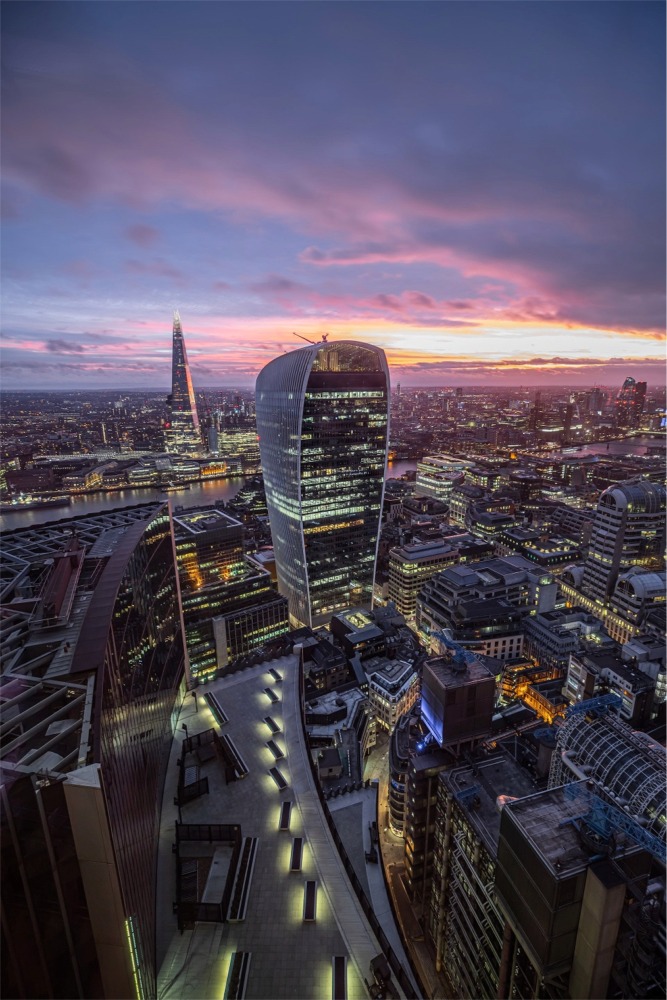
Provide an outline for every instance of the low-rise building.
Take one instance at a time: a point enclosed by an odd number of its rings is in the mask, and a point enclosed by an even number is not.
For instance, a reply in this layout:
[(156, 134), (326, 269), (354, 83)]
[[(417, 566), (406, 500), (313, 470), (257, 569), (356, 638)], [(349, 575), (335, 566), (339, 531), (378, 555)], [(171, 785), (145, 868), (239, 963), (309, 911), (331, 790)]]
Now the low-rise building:
[(575, 653), (571, 654), (565, 683), (563, 691), (569, 702), (576, 703), (601, 695), (612, 693), (619, 695), (623, 703), (618, 713), (634, 725), (643, 725), (649, 721), (653, 710), (655, 682), (650, 676), (622, 659), (617, 646), (616, 652), (608, 651)]
[(463, 483), (465, 476), (464, 470), (470, 463), (464, 460), (443, 455), (425, 456), (417, 465), (415, 492), (417, 496), (425, 497), (430, 496), (448, 506), (453, 488)]
[[(339, 775), (332, 774), (328, 777), (340, 777), (344, 775), (352, 781), (359, 781), (363, 775), (364, 760), (376, 744), (376, 720), (369, 701), (358, 687), (346, 691), (329, 692), (311, 699), (306, 703), (305, 714), (306, 732), (310, 748), (317, 753), (326, 748), (335, 748), (340, 760), (341, 770)], [(336, 764), (331, 754), (328, 759)]]
[[(473, 644), (483, 642), (485, 634), (493, 641), (504, 638), (502, 614), (512, 614), (506, 606), (490, 605), (486, 608), (474, 602), (495, 601), (506, 601), (523, 615), (550, 610), (555, 606), (557, 586), (552, 575), (541, 571), (521, 556), (509, 556), (449, 567), (438, 573), (425, 583), (417, 598), (416, 613), (416, 627), (425, 632), (451, 629), (455, 639), (459, 639), (456, 626), (461, 625), (463, 642), (467, 620), (471, 623), (468, 638)], [(512, 620), (506, 633), (505, 654), (519, 655), (522, 648), (522, 632)], [(489, 622), (495, 618), (495, 626)], [(493, 635), (494, 627), (499, 631)]]
[(585, 648), (598, 649), (601, 645), (611, 642), (600, 621), (582, 608), (557, 609), (526, 617), (523, 625), (525, 637), (524, 653), (532, 658), (542, 667), (552, 669), (562, 676), (566, 673), (570, 659), (570, 654)]
[(422, 542), (416, 541), (390, 550), (389, 559), (388, 599), (394, 602), (399, 613), (405, 616), (407, 622), (414, 622), (415, 617), (417, 596), (423, 583), (441, 569), (455, 562), (458, 554), (458, 549), (441, 538)]
[(378, 725), (391, 734), (399, 718), (410, 710), (418, 699), (420, 692), (420, 683), (419, 676), (412, 663), (396, 659), (391, 660), (384, 658), (374, 657), (364, 662), (363, 666), (368, 678), (368, 697)]

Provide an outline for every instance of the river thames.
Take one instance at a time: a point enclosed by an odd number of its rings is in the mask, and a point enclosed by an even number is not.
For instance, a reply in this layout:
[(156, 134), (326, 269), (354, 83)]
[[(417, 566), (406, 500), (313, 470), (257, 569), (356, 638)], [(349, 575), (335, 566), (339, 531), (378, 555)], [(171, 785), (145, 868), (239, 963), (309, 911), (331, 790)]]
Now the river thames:
[[(247, 481), (240, 477), (231, 479), (221, 479), (200, 483), (193, 483), (189, 489), (168, 494), (148, 489), (132, 489), (74, 497), (69, 507), (40, 509), (0, 515), (0, 531), (8, 531), (108, 510), (161, 500), (171, 499), (174, 506), (188, 508), (232, 499)], [(665, 438), (639, 437), (618, 441), (591, 443), (578, 448), (566, 449), (564, 453), (570, 455), (646, 455), (649, 448), (665, 447)], [(417, 460), (407, 460), (390, 463), (387, 468), (386, 478), (398, 478), (406, 472), (416, 470)]]
[[(247, 481), (243, 477), (229, 479), (220, 479), (191, 485), (190, 489), (164, 494), (156, 490), (144, 489), (130, 489), (107, 493), (97, 493), (73, 498), (69, 507), (40, 509), (0, 515), (0, 530), (4, 532), (37, 525), (139, 504), (171, 499), (174, 507), (180, 506), (188, 508), (232, 499)], [(386, 478), (402, 476), (409, 469), (416, 470), (416, 461), (404, 461), (389, 464)]]

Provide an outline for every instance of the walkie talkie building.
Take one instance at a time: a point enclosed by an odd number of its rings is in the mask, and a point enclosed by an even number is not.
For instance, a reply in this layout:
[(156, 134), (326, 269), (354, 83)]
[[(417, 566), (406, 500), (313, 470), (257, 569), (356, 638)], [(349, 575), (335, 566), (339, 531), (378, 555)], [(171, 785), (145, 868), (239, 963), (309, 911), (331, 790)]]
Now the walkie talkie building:
[(314, 626), (327, 622), (333, 613), (349, 607), (371, 607), (386, 465), (389, 416), (389, 373), (383, 350), (350, 340), (307, 346), (276, 358), (259, 373), (256, 388), (256, 409), (260, 451), (280, 591), (287, 597), (292, 624)]

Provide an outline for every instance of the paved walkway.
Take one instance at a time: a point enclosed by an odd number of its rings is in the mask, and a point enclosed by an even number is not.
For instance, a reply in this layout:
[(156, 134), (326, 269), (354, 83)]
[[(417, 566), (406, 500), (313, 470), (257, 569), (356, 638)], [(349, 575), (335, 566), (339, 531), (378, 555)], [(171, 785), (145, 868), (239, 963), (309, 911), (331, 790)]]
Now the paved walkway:
[[(242, 835), (260, 838), (246, 916), (244, 922), (219, 924), (197, 923), (194, 929), (178, 934), (171, 904), (174, 897), (174, 856), (171, 852), (177, 810), (173, 805), (177, 776), (176, 760), (183, 734), (177, 734), (165, 793), (159, 864), (158, 954), (162, 959), (158, 987), (159, 1000), (205, 1000), (222, 997), (233, 950), (252, 953), (245, 997), (261, 1000), (317, 1000), (331, 996), (331, 956), (348, 956), (348, 997), (367, 998), (364, 977), (369, 978), (370, 960), (381, 951), (348, 879), (323, 814), (315, 788), (301, 726), (297, 658), (290, 655), (207, 685), (206, 690), (214, 693), (230, 719), (223, 731), (232, 738), (250, 769), (246, 779), (226, 785), (217, 759), (202, 765), (202, 774), (209, 778), (210, 792), (181, 809), (184, 823), (210, 822), (241, 823)], [(262, 719), (269, 714), (283, 730), (273, 739), (286, 753), (277, 764), (289, 785), (280, 793), (267, 771), (275, 762), (266, 744), (271, 735)], [(198, 714), (189, 695), (181, 715), (191, 735), (216, 725), (200, 694)], [(306, 924), (302, 918), (304, 880), (315, 878), (318, 883), (317, 920)], [(289, 873), (292, 836), (305, 838), (302, 872)], [(277, 831), (281, 801), (293, 801), (291, 828), (288, 834)], [(281, 702), (271, 705), (263, 690), (270, 685), (281, 697)], [(267, 672), (271, 666), (283, 675), (283, 683), (276, 684)]]

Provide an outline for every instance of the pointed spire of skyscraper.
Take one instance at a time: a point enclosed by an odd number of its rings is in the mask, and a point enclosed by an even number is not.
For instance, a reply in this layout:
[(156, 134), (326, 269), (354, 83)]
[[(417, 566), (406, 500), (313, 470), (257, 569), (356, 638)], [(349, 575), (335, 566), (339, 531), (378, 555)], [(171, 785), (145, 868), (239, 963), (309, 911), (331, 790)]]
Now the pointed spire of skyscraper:
[(177, 309), (174, 313), (173, 326), (172, 390), (170, 399), (171, 411), (171, 428), (168, 436), (169, 450), (178, 453), (194, 453), (202, 450), (202, 444), (195, 398), (179, 313)]

